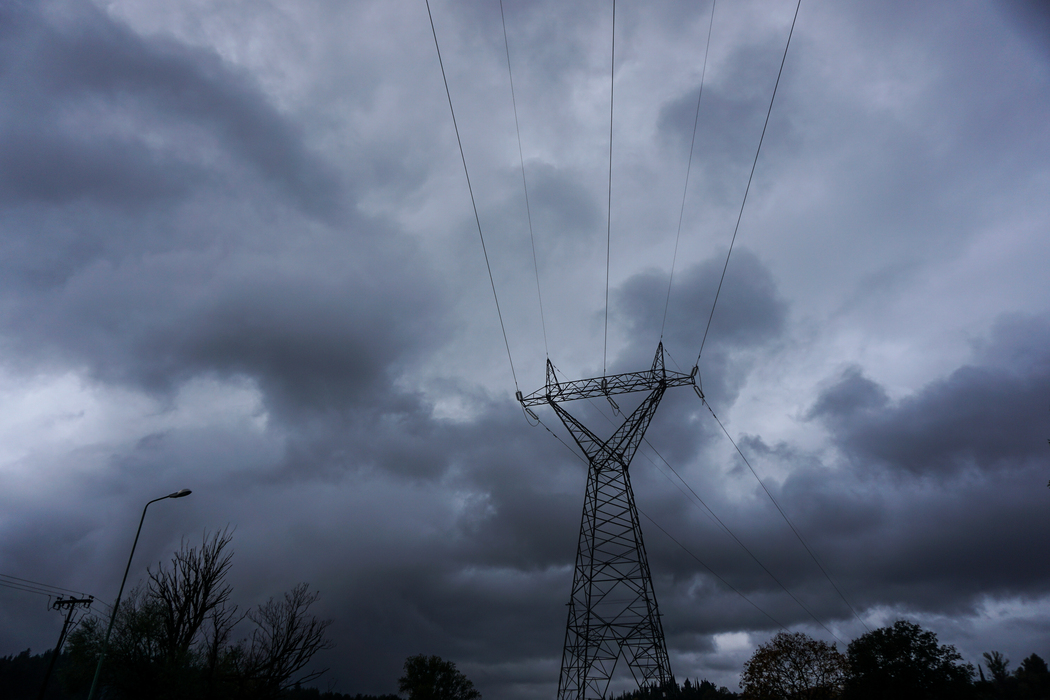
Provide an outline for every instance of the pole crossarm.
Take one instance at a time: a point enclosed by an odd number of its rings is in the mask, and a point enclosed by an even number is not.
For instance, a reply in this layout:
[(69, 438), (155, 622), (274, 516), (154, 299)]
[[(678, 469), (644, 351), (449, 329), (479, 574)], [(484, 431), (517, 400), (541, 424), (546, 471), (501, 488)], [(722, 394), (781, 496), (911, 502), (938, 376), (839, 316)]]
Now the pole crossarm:
[(78, 605), (88, 609), (94, 601), (93, 595), (86, 598), (78, 598), (72, 597), (68, 598), (60, 597), (52, 603), (51, 609), (56, 610), (67, 609), (67, 613), (56, 645), (52, 653), (37, 700), (45, 700), (48, 682), (60, 653), (73, 619), (74, 611)]
[(651, 391), (661, 387), (667, 388), (690, 385), (696, 386), (696, 367), (690, 374), (666, 370), (663, 360), (663, 347), (661, 342), (652, 368), (647, 371), (625, 373), (607, 376), (568, 381), (558, 381), (550, 360), (547, 361), (547, 381), (544, 387), (525, 396), (519, 392), (517, 397), (524, 407), (528, 407), (582, 399), (644, 391)]

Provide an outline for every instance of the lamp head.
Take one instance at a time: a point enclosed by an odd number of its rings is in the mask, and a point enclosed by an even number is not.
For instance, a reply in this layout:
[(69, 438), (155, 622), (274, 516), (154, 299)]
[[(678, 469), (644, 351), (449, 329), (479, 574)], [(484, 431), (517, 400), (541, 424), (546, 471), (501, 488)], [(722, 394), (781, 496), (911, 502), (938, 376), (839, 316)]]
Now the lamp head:
[(188, 489), (182, 489), (182, 490), (169, 494), (166, 498), (179, 498), (190, 495), (192, 491)]

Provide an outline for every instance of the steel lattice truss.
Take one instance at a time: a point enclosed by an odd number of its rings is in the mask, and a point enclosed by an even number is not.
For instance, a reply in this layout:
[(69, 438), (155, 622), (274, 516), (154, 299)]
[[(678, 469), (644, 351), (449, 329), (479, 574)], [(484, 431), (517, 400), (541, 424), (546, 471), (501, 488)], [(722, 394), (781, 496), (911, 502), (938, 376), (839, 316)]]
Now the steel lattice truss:
[[(658, 686), (673, 680), (629, 475), (629, 464), (641, 442), (667, 387), (695, 384), (695, 375), (666, 371), (660, 343), (651, 370), (569, 382), (559, 382), (548, 359), (546, 387), (526, 397), (517, 396), (525, 407), (547, 403), (553, 408), (590, 462), (558, 690), (558, 700), (586, 700), (604, 698), (619, 660), (623, 658), (639, 686)], [(651, 392), (608, 440), (601, 440), (559, 404), (565, 401), (611, 395), (639, 391)]]

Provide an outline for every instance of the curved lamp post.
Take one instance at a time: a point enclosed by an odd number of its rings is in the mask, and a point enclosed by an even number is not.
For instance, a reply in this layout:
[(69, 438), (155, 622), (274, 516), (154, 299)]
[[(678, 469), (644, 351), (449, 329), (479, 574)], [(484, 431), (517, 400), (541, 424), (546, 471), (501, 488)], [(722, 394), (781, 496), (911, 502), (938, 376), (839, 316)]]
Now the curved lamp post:
[(113, 605), (112, 612), (96, 670), (88, 696), (88, 700), (93, 700), (111, 634), (115, 621), (122, 594), (130, 568), (148, 506), (155, 502), (171, 498), (180, 498), (192, 494), (191, 490), (183, 489), (162, 497), (154, 499), (146, 503), (138, 527), (122, 582), (116, 600)]

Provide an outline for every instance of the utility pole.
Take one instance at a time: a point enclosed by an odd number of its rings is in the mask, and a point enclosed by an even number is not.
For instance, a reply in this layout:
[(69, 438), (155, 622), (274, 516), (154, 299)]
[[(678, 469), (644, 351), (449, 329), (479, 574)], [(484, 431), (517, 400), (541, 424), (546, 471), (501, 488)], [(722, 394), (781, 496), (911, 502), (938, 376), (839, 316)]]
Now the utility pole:
[(93, 602), (93, 595), (83, 599), (60, 597), (53, 602), (51, 608), (55, 610), (66, 608), (67, 612), (59, 637), (50, 661), (38, 696), (38, 700), (44, 699), (49, 678), (59, 655), (71, 623), (74, 612), (77, 606), (82, 606), (88, 610)]
[[(528, 396), (516, 395), (524, 408), (546, 404), (552, 407), (589, 461), (589, 468), (558, 689), (558, 700), (580, 700), (605, 697), (619, 659), (623, 657), (639, 686), (660, 687), (674, 682), (644, 546), (628, 468), (667, 387), (692, 385), (699, 394), (695, 381), (696, 367), (690, 375), (666, 370), (661, 341), (650, 370), (560, 383), (548, 358), (546, 386)], [(605, 396), (618, 412), (613, 395), (644, 391), (650, 393), (608, 440), (601, 440), (560, 405), (568, 401)]]

